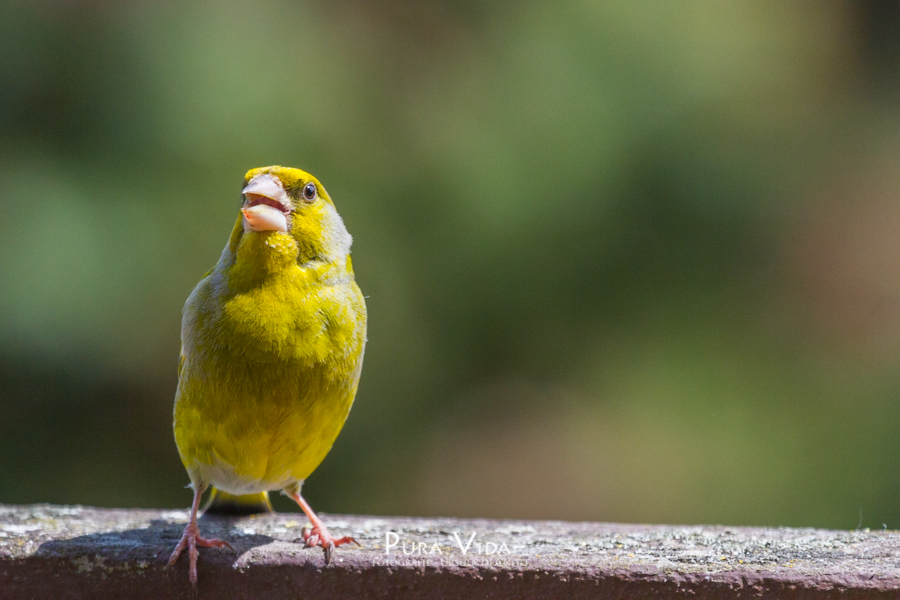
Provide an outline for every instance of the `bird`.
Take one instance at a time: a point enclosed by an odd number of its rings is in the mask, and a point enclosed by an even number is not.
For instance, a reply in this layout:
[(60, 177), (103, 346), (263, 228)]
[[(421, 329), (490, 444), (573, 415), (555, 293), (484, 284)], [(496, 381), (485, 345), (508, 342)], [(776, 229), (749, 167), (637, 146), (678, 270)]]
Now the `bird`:
[(347, 418), (358, 389), (366, 343), (367, 315), (365, 300), (355, 280), (350, 253), (352, 239), (326, 190), (316, 178), (303, 170), (275, 165), (249, 170), (244, 177), (239, 215), (217, 264), (203, 276), (186, 301), (182, 314), (181, 347), (173, 422), (176, 445), (194, 491), (189, 521), (167, 564), (171, 568), (186, 548), (189, 556), (189, 580), (196, 591), (198, 547), (234, 548), (225, 540), (202, 538), (197, 521), (201, 497), (211, 485), (224, 501), (268, 506), (268, 492), (280, 490), (298, 504), (312, 524), (302, 532), (306, 547), (322, 547), (327, 565), (336, 547), (357, 541), (351, 537), (335, 538), (300, 493), (305, 479), (319, 466), (331, 448)]

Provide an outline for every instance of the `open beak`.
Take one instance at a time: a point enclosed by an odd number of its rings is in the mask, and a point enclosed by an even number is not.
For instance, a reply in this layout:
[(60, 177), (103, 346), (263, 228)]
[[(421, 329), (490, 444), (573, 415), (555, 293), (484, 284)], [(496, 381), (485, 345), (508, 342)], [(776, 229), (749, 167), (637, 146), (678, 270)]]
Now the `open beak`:
[(252, 179), (242, 191), (245, 197), (244, 205), (241, 210), (244, 217), (244, 230), (263, 231), (275, 231), (288, 232), (287, 220), (292, 208), (291, 203), (285, 191), (276, 178), (269, 174), (263, 174)]

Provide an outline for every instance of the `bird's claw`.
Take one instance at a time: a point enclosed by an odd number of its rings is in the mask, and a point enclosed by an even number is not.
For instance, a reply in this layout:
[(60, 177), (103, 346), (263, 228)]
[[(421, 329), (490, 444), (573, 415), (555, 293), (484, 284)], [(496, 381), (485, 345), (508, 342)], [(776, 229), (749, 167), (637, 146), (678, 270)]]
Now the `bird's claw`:
[(226, 541), (212, 538), (208, 539), (200, 536), (199, 527), (194, 523), (189, 523), (186, 527), (181, 539), (169, 559), (166, 566), (168, 568), (173, 566), (185, 548), (187, 548), (190, 562), (189, 567), (189, 579), (196, 592), (198, 575), (197, 574), (197, 562), (199, 555), (198, 547), (213, 547), (218, 548), (227, 547), (236, 554), (235, 549)]
[(335, 548), (344, 544), (351, 543), (361, 546), (354, 538), (347, 536), (336, 539), (332, 537), (327, 528), (323, 525), (319, 524), (309, 528), (304, 528), (302, 532), (304, 541), (304, 548), (319, 546), (323, 548), (325, 559), (325, 565), (330, 564), (333, 554)]

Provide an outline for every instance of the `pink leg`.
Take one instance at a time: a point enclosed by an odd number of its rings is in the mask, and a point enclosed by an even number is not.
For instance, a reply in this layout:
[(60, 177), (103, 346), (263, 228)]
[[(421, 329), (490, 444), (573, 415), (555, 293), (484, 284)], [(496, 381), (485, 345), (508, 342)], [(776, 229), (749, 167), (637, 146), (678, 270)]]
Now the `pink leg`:
[(183, 550), (188, 547), (190, 561), (189, 572), (189, 580), (196, 591), (197, 584), (197, 562), (199, 554), (197, 547), (215, 547), (220, 548), (226, 546), (234, 551), (233, 547), (227, 542), (216, 539), (208, 539), (201, 537), (197, 521), (197, 514), (201, 497), (207, 485), (196, 485), (190, 519), (185, 529), (182, 537), (172, 554), (168, 562), (167, 567), (174, 565)]
[(319, 546), (323, 548), (324, 552), (326, 565), (330, 563), (334, 548), (347, 543), (353, 543), (360, 547), (360, 544), (352, 537), (333, 538), (324, 524), (298, 492), (289, 492), (287, 495), (297, 503), (309, 519), (312, 525), (312, 529), (304, 529), (303, 533), (303, 537), (305, 541), (305, 547), (312, 547)]

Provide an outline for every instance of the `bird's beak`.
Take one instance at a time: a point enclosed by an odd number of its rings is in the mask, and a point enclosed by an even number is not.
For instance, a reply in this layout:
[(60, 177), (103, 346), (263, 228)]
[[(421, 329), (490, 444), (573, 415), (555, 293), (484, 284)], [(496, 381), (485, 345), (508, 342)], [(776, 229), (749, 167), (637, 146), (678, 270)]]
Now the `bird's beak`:
[(275, 231), (288, 232), (287, 219), (283, 212), (263, 204), (242, 208), (241, 211), (244, 217), (245, 225), (245, 229), (249, 229), (255, 231)]
[(241, 210), (244, 217), (244, 230), (288, 232), (287, 216), (291, 213), (291, 203), (284, 189), (273, 175), (263, 174), (252, 179), (242, 191), (245, 197), (244, 205)]

